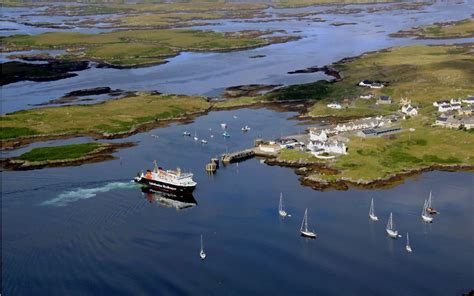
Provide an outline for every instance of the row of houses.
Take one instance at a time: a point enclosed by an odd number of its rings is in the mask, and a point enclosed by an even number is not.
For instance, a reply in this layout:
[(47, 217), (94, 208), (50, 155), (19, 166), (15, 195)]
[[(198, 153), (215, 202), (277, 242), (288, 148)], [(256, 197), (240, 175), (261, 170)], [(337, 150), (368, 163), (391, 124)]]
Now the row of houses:
[(457, 129), (463, 127), (468, 130), (473, 129), (474, 127), (474, 117), (470, 116), (471, 117), (464, 118), (444, 117), (438, 117), (435, 122), (434, 126), (439, 126), (447, 128), (453, 128)]
[(410, 105), (412, 104), (407, 104), (402, 106), (401, 111), (403, 114), (411, 116), (415, 116), (418, 115), (418, 110), (412, 106)]
[(316, 156), (323, 153), (342, 154), (347, 154), (347, 150), (346, 143), (333, 139), (328, 139), (330, 140), (322, 141), (310, 141), (307, 147), (310, 150), (311, 154), (315, 155)]

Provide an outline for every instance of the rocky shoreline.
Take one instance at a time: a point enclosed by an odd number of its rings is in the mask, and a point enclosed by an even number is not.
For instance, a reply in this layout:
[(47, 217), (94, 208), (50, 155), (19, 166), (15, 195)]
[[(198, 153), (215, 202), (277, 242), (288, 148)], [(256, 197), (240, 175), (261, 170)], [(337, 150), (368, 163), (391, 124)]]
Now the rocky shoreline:
[(96, 149), (92, 152), (82, 157), (71, 159), (59, 160), (37, 161), (32, 162), (24, 160), (20, 160), (15, 158), (0, 159), (0, 167), (4, 170), (30, 170), (55, 167), (78, 166), (89, 163), (93, 163), (117, 159), (112, 154), (119, 149), (132, 147), (137, 144), (133, 142), (127, 142), (123, 143), (102, 143), (101, 147)]
[(321, 191), (330, 189), (343, 190), (348, 190), (349, 188), (370, 189), (392, 188), (404, 182), (408, 178), (420, 175), (425, 172), (436, 171), (445, 171), (449, 172), (464, 171), (474, 172), (474, 166), (462, 164), (456, 165), (441, 165), (437, 164), (415, 169), (407, 169), (389, 176), (372, 180), (354, 180), (346, 178), (341, 178), (331, 181), (324, 180), (320, 178), (315, 178), (312, 174), (316, 173), (329, 175), (333, 175), (339, 172), (327, 165), (329, 163), (321, 163), (298, 161), (284, 161), (273, 157), (265, 159), (265, 163), (272, 166), (278, 166), (282, 167), (293, 168), (296, 174), (300, 176), (299, 180), (302, 185)]

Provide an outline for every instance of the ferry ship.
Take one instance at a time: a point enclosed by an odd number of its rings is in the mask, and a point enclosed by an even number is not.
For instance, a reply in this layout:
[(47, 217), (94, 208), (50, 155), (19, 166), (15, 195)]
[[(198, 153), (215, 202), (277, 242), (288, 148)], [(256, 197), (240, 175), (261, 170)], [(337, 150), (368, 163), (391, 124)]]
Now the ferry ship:
[(144, 185), (149, 188), (155, 190), (172, 193), (177, 195), (190, 194), (193, 192), (197, 184), (192, 178), (194, 174), (190, 173), (182, 173), (179, 167), (176, 171), (172, 170), (165, 170), (157, 166), (156, 162), (155, 160), (153, 171), (149, 170), (145, 173), (141, 172), (134, 178), (134, 182)]

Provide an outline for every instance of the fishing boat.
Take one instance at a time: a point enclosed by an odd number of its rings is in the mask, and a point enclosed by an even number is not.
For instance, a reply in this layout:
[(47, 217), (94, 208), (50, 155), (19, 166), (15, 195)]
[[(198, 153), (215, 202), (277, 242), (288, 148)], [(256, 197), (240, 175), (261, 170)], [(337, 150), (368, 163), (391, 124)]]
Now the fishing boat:
[(316, 238), (316, 233), (312, 231), (308, 230), (308, 220), (307, 213), (307, 209), (306, 207), (304, 217), (300, 228), (300, 232), (302, 236), (310, 238)]
[(197, 133), (195, 131), (194, 137), (194, 141), (198, 141), (200, 139), (197, 137)]
[(206, 144), (209, 142), (207, 140), (203, 139), (201, 141), (202, 144)]
[(186, 131), (184, 131), (183, 134), (183, 136), (191, 136), (191, 133)]
[(227, 129), (227, 124), (226, 123), (222, 123), (220, 124), (221, 128), (225, 129), (226, 127)]
[(230, 134), (226, 132), (225, 131), (222, 135), (227, 138), (228, 137), (230, 137)]
[(378, 217), (375, 215), (374, 208), (374, 202), (372, 197), (370, 208), (369, 211), (369, 216), (372, 221), (378, 221)]
[(397, 231), (394, 229), (393, 216), (391, 212), (389, 218), (386, 228), (386, 231), (387, 233), (390, 237), (395, 238), (399, 237), (398, 231)]
[(279, 207), (278, 211), (280, 216), (282, 217), (286, 217), (288, 215), (286, 211), (283, 208), (282, 193), (280, 193)]
[(149, 170), (144, 174), (143, 172), (137, 174), (137, 175), (134, 179), (135, 182), (143, 185), (151, 189), (166, 192), (172, 193), (176, 195), (191, 194), (194, 190), (197, 184), (193, 179), (193, 173), (182, 173), (180, 169), (174, 170), (165, 170), (160, 167), (158, 167), (156, 161), (154, 161), (154, 167), (153, 171)]
[(204, 252), (203, 245), (203, 237), (201, 233), (201, 246), (200, 253), (200, 257), (203, 261), (206, 257), (206, 253)]
[(412, 252), (412, 250), (411, 246), (409, 242), (409, 235), (407, 231), (406, 249), (406, 251), (410, 253)]
[(432, 193), (430, 190), (430, 194), (427, 202), (427, 210), (426, 208), (427, 213), (431, 215), (438, 214), (440, 213), (432, 206)]
[(250, 126), (249, 128), (246, 124), (246, 126), (241, 128), (242, 132), (246, 132), (250, 131)]
[(429, 201), (425, 200), (421, 215), (423, 221), (429, 223), (431, 223), (433, 219), (433, 217), (431, 217), (427, 211), (428, 206), (428, 202)]

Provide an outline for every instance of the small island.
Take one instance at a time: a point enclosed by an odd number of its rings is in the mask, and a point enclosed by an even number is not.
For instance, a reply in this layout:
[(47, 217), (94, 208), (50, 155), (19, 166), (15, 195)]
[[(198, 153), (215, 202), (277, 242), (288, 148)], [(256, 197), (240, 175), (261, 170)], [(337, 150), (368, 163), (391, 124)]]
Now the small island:
[(457, 21), (440, 23), (436, 23), (432, 25), (417, 27), (411, 29), (403, 30), (390, 34), (391, 37), (414, 37), (418, 39), (439, 39), (462, 38), (470, 38), (474, 37), (474, 18)]

